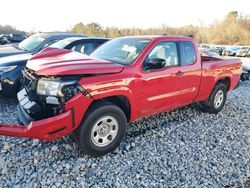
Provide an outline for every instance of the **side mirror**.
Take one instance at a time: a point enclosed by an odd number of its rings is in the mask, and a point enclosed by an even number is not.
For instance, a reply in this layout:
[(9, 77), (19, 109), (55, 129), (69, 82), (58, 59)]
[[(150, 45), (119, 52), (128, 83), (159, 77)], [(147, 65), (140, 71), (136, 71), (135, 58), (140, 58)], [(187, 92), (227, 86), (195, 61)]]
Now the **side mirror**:
[(152, 58), (148, 60), (147, 65), (147, 69), (160, 69), (165, 67), (165, 63), (166, 61), (165, 59), (157, 58)]

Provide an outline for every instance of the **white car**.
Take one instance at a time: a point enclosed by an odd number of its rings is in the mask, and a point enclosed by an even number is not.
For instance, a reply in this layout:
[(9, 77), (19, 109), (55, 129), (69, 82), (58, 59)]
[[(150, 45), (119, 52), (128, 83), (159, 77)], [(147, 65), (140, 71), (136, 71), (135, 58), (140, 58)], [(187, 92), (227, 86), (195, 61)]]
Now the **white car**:
[(250, 53), (250, 47), (244, 47), (240, 48), (236, 53), (236, 56), (239, 57), (247, 57)]

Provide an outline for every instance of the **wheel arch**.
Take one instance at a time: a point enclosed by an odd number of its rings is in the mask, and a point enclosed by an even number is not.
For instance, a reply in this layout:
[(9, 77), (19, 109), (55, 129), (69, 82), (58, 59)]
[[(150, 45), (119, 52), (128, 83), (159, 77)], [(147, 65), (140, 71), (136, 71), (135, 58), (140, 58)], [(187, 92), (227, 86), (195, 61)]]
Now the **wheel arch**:
[(93, 99), (94, 99), (92, 103), (89, 108), (99, 102), (104, 101), (110, 102), (117, 106), (121, 108), (125, 114), (127, 119), (127, 122), (130, 122), (137, 118), (138, 106), (136, 104), (135, 98), (133, 93), (130, 89), (126, 87), (126, 88), (120, 87), (120, 90), (116, 89), (111, 90), (107, 90), (104, 92), (99, 93), (95, 95), (92, 95)]
[(130, 123), (131, 117), (131, 105), (129, 100), (128, 97), (127, 97), (123, 95), (112, 95), (114, 96), (109, 96), (97, 99), (93, 101), (89, 107), (90, 108), (92, 108), (92, 106), (97, 105), (99, 104), (97, 103), (104, 102), (109, 102), (119, 107), (120, 108), (121, 108), (125, 115), (128, 123), (129, 121)]
[(219, 83), (222, 83), (226, 85), (227, 89), (228, 92), (229, 90), (231, 85), (231, 81), (229, 76), (226, 77), (220, 78), (219, 78), (215, 84), (214, 87)]

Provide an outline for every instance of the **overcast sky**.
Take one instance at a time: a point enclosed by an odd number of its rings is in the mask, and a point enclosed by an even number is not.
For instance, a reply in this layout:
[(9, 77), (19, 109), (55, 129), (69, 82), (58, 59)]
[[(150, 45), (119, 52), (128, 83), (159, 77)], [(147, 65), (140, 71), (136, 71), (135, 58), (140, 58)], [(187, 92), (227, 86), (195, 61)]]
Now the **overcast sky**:
[(160, 27), (161, 25), (178, 26), (193, 24), (196, 25), (201, 23), (206, 25), (211, 23), (215, 20), (221, 20), (230, 11), (235, 10), (246, 15), (250, 15), (250, 0), (168, 0), (1, 0), (0, 21), (0, 25), (11, 25), (19, 29), (27, 31), (57, 31), (70, 29), (75, 24), (79, 22), (87, 23), (96, 22), (104, 26), (129, 27), (139, 27), (143, 28), (152, 27)]

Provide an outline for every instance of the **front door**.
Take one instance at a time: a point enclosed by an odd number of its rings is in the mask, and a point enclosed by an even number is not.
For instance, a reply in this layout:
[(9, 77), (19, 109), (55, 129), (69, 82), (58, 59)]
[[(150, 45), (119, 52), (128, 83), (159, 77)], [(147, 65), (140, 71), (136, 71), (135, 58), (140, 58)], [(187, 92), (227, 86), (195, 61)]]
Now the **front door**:
[[(177, 74), (175, 73), (179, 72), (180, 66), (180, 60), (177, 46), (176, 42), (167, 41), (165, 42), (161, 42), (157, 44), (149, 54), (146, 59), (143, 65), (143, 71), (140, 78), (139, 77), (138, 83), (142, 89), (136, 94), (137, 100), (140, 106), (139, 107), (141, 114), (141, 116), (145, 116), (157, 113), (171, 109), (178, 105), (178, 88), (177, 84), (176, 79), (179, 79)], [(152, 69), (148, 68), (147, 64), (150, 59), (161, 59), (165, 60), (165, 66), (159, 69)]]

